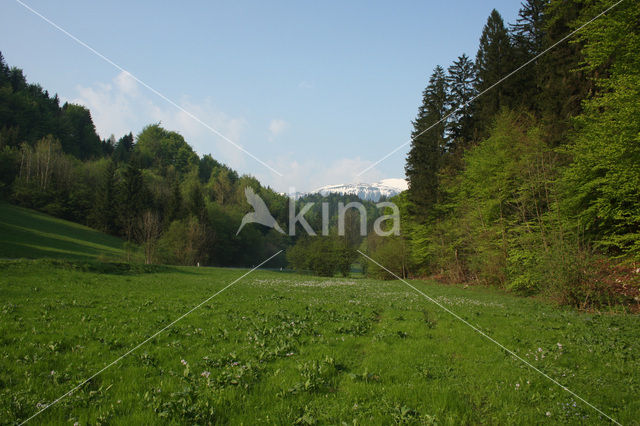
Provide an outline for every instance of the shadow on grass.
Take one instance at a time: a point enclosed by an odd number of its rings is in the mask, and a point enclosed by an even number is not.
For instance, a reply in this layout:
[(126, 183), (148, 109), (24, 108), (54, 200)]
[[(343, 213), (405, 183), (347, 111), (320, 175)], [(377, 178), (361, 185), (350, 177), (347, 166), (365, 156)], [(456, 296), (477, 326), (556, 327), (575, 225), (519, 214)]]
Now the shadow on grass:
[[(40, 258), (58, 258), (84, 260), (94, 259), (100, 256), (113, 257), (120, 257), (121, 253), (116, 250), (107, 248), (102, 249), (79, 243), (38, 235), (36, 241), (29, 241), (25, 238), (20, 240), (22, 242), (4, 240), (2, 251), (6, 257), (35, 259)], [(20, 237), (14, 231), (13, 236)], [(0, 230), (3, 228), (0, 223)]]
[(6, 225), (22, 228), (31, 229), (35, 231), (65, 235), (67, 237), (82, 241), (89, 241), (93, 243), (107, 246), (115, 249), (119, 249), (122, 243), (120, 239), (82, 225), (57, 218), (36, 211), (5, 203), (0, 202), (0, 216)]
[(23, 257), (27, 258), (54, 257), (85, 259), (95, 258), (99, 256), (117, 257), (124, 254), (123, 241), (120, 239), (83, 226), (78, 224), (47, 216), (37, 212), (8, 204), (0, 203), (0, 256), (12, 258)]

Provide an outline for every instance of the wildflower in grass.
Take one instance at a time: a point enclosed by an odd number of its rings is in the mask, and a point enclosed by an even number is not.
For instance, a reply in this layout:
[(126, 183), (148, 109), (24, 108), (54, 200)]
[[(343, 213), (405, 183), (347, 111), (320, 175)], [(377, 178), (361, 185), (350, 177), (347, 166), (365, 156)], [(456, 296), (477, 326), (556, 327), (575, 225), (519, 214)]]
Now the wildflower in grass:
[(562, 350), (563, 348), (562, 344), (558, 342), (557, 345), (558, 349)]
[(517, 391), (520, 387), (520, 384), (518, 383), (517, 384), (516, 382), (515, 387)]
[(551, 416), (551, 412), (547, 411), (546, 414), (547, 417), (550, 417)]
[(538, 352), (542, 352), (542, 348), (540, 346), (538, 349)]
[(181, 364), (186, 367), (185, 368), (183, 372), (183, 375), (185, 378), (189, 376), (190, 372), (190, 369), (187, 361), (183, 359), (181, 359)]
[(203, 371), (201, 374), (201, 376), (207, 378), (207, 379), (209, 378), (211, 373), (208, 371)]
[(286, 356), (289, 357), (294, 355), (294, 352), (290, 352), (286, 353)]
[(235, 366), (239, 365), (239, 362), (235, 361), (230, 365)]
[(51, 370), (50, 375), (53, 376), (56, 374), (55, 370)]

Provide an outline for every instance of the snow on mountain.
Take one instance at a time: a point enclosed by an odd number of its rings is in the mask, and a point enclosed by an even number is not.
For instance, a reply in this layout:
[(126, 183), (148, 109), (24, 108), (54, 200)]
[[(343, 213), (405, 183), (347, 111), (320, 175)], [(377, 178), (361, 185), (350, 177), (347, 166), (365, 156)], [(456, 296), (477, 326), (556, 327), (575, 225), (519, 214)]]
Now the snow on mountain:
[(392, 197), (408, 189), (408, 182), (404, 179), (393, 178), (389, 179), (384, 179), (379, 182), (370, 184), (368, 183), (346, 184), (330, 185), (323, 186), (312, 191), (309, 193), (318, 193), (325, 195), (330, 193), (349, 194), (355, 195), (362, 199), (377, 202), (383, 197)]

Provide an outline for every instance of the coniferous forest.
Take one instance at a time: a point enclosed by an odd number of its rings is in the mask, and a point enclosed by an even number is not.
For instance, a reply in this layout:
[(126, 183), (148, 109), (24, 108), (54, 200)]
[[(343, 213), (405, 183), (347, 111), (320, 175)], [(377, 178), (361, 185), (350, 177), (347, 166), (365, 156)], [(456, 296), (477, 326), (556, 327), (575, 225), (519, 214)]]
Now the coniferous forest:
[[(0, 194), (10, 202), (90, 226), (126, 239), (132, 255), (147, 263), (249, 266), (283, 248), (289, 253), (271, 263), (326, 275), (348, 273), (360, 247), (399, 276), (434, 276), (446, 281), (497, 286), (524, 295), (542, 294), (576, 306), (596, 306), (621, 303), (638, 305), (638, 285), (622, 286), (618, 277), (634, 280), (640, 249), (640, 8), (633, 2), (624, 2), (588, 25), (581, 27), (612, 4), (607, 1), (526, 0), (515, 23), (506, 23), (495, 9), (486, 20), (476, 52), (462, 53), (448, 65), (436, 67), (428, 78), (413, 126), (411, 148), (405, 161), (409, 190), (392, 199), (401, 207), (402, 231), (398, 237), (339, 237), (292, 238), (266, 228), (250, 227), (235, 235), (244, 214), (250, 210), (244, 200), (244, 188), (250, 186), (264, 199), (278, 223), (288, 224), (288, 198), (215, 160), (211, 155), (198, 156), (180, 134), (151, 123), (138, 134), (117, 135), (104, 140), (97, 135), (89, 110), (82, 106), (64, 103), (37, 84), (29, 83), (21, 69), (9, 66), (0, 55)], [(363, 265), (370, 275), (384, 278), (390, 275), (373, 264)], [(318, 213), (308, 220), (316, 230), (321, 227)], [(580, 28), (576, 34), (559, 44), (563, 37)], [(374, 216), (373, 203), (366, 206)]]

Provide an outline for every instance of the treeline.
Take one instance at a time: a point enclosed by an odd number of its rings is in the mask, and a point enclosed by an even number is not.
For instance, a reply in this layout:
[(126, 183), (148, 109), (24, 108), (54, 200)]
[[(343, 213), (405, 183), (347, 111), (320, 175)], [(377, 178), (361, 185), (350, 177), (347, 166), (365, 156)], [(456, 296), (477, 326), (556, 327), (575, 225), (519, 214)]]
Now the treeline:
[[(621, 302), (637, 303), (638, 279), (615, 280), (614, 270), (630, 272), (640, 253), (640, 32), (640, 10), (634, 2), (624, 2), (584, 28), (571, 39), (542, 54), (548, 48), (613, 4), (609, 1), (526, 0), (515, 23), (507, 26), (495, 9), (485, 24), (474, 61), (462, 54), (447, 68), (436, 66), (423, 93), (423, 100), (413, 124), (413, 142), (405, 164), (410, 189), (395, 199), (403, 210), (403, 232), (401, 238), (381, 240), (369, 245), (370, 254), (399, 274), (434, 275), (451, 281), (478, 282), (507, 288), (524, 294), (550, 293), (564, 303), (589, 306)], [(541, 56), (506, 80), (499, 80), (540, 54)]]
[[(262, 186), (254, 177), (243, 176), (207, 155), (199, 157), (180, 134), (164, 129), (158, 124), (147, 125), (138, 135), (128, 134), (117, 140), (113, 136), (106, 140), (99, 140), (89, 111), (81, 106), (66, 103), (60, 107), (57, 95), (52, 97), (38, 85), (28, 84), (21, 69), (8, 67), (0, 55), (0, 191), (4, 198), (14, 203), (87, 225), (124, 238), (129, 244), (131, 260), (155, 263), (252, 266), (288, 245), (288, 238), (267, 228), (256, 225), (245, 227), (239, 235), (235, 235), (243, 215), (251, 209), (245, 201), (244, 188), (249, 185), (260, 195), (280, 223), (286, 223), (288, 216), (288, 198)], [(270, 266), (286, 266), (285, 257), (279, 257)]]
[[(307, 195), (297, 200), (297, 213), (307, 205), (314, 203), (305, 214), (305, 218), (309, 225), (316, 235), (310, 235), (300, 226), (296, 231), (296, 237), (287, 253), (287, 259), (290, 267), (300, 272), (310, 272), (322, 276), (333, 276), (338, 273), (347, 277), (355, 266), (362, 272), (365, 272), (366, 265), (362, 260), (357, 250), (363, 248), (363, 242), (367, 235), (371, 233), (376, 219), (383, 213), (375, 207), (377, 203), (361, 199), (354, 195), (330, 193), (326, 195), (314, 194)], [(342, 219), (339, 212), (340, 204), (345, 208)], [(327, 205), (323, 213), (323, 203)], [(383, 197), (378, 203), (386, 201)]]
[[(0, 55), (0, 194), (8, 201), (62, 218), (84, 224), (125, 239), (128, 250), (127, 261), (188, 265), (253, 266), (280, 250), (286, 250), (288, 255), (276, 258), (266, 266), (277, 267), (287, 266), (323, 275), (347, 274), (357, 257), (356, 249), (361, 242), (359, 216), (350, 209), (345, 218), (346, 235), (338, 237), (338, 203), (361, 202), (356, 196), (332, 194), (325, 197), (317, 194), (309, 195), (295, 201), (295, 216), (308, 204), (313, 203), (303, 217), (318, 237), (308, 237), (305, 229), (299, 224), (293, 237), (256, 224), (244, 227), (240, 233), (236, 233), (244, 215), (253, 209), (245, 200), (245, 188), (250, 187), (261, 197), (278, 223), (289, 234), (289, 198), (262, 186), (253, 176), (243, 176), (208, 155), (198, 156), (180, 134), (164, 129), (158, 124), (147, 125), (138, 135), (128, 134), (103, 140), (98, 137), (89, 110), (81, 106), (66, 103), (60, 107), (57, 95), (52, 96), (37, 84), (28, 84), (22, 70), (8, 67)], [(369, 229), (378, 215), (374, 203), (363, 201)], [(325, 216), (321, 203), (327, 203), (329, 207)], [(324, 226), (330, 231), (327, 237), (322, 237)]]

